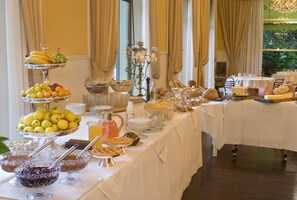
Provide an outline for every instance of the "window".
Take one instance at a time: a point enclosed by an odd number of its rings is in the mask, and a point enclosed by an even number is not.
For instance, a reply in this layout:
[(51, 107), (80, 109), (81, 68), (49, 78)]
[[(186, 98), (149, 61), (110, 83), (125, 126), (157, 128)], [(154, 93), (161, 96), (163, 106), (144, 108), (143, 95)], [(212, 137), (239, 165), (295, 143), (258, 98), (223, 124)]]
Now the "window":
[(127, 68), (128, 64), (126, 56), (126, 52), (125, 50), (127, 46), (134, 43), (133, 36), (134, 23), (132, 22), (133, 16), (133, 1), (131, 0), (120, 0), (119, 3), (119, 40), (118, 57), (116, 66), (115, 71), (115, 79), (122, 79), (120, 80), (131, 79), (126, 71), (126, 66)]
[(289, 70), (293, 70), (297, 69), (297, 13), (294, 13), (287, 15), (277, 12), (271, 9), (270, 5), (270, 1), (264, 1), (264, 19), (263, 42), (263, 60), (262, 69), (264, 75), (269, 76), (279, 71)]

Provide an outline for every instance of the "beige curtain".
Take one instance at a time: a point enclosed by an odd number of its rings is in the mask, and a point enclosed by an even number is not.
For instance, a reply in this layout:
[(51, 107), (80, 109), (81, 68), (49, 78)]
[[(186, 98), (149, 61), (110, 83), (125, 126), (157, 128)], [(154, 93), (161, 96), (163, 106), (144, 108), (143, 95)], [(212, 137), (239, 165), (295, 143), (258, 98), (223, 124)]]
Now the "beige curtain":
[[(25, 35), (27, 54), (34, 50), (41, 50), (39, 45), (43, 42), (45, 42), (43, 38), (44, 34), (43, 33), (43, 10), (44, 0), (20, 0), (20, 8), (24, 25)], [(27, 73), (29, 73), (29, 81), (30, 85), (32, 85), (37, 82), (41, 82), (42, 80), (41, 72), (39, 71), (31, 70)]]
[(204, 86), (205, 84), (205, 65), (207, 64), (208, 60), (209, 41), (210, 27), (210, 0), (202, 0), (204, 1), (197, 0), (193, 0), (192, 5), (193, 3), (193, 31), (194, 55), (195, 67), (198, 67), (197, 73), (197, 81), (198, 85)]
[(91, 59), (93, 71), (93, 78), (98, 78), (101, 80), (109, 80), (113, 77), (114, 69), (116, 62), (118, 51), (118, 0), (90, 0), (91, 24)]
[(228, 57), (230, 62), (229, 69), (229, 75), (233, 75), (238, 73), (238, 66), (236, 65), (239, 54), (242, 47), (244, 36), (247, 29), (248, 22), (252, 3), (252, 0), (218, 0), (218, 9), (219, 19), (221, 23), (223, 35)]
[[(160, 47), (158, 35), (159, 25), (159, 1), (161, 0), (150, 0), (150, 47), (155, 47), (159, 48)], [(157, 55), (158, 62), (151, 64), (151, 70), (152, 78), (157, 79), (161, 78), (160, 77), (160, 59), (159, 52), (158, 50)]]
[(183, 49), (182, 42), (182, 29), (183, 7), (183, 0), (168, 0), (169, 7), (168, 14), (168, 67), (168, 79), (169, 81), (173, 79), (173, 74), (176, 73), (180, 72), (182, 69), (182, 47)]
[(262, 70), (263, 38), (263, 0), (255, 0), (253, 1), (252, 2), (252, 7), (247, 30), (244, 38), (243, 45), (240, 52), (239, 57), (237, 61), (238, 71), (240, 73), (246, 73), (250, 74), (251, 73), (256, 75), (260, 74)]

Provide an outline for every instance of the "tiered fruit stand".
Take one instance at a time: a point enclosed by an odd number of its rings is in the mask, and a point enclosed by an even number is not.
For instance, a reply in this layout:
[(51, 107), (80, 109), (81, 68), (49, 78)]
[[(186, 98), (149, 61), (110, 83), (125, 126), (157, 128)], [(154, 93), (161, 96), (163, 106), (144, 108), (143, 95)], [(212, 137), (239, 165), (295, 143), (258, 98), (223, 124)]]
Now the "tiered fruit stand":
[[(54, 69), (65, 67), (66, 63), (48, 64), (37, 64), (25, 63), (24, 65), (27, 69), (40, 70), (42, 71), (44, 83), (46, 83), (49, 87), (50, 83), (48, 77), (49, 70)], [(19, 134), (26, 137), (44, 137), (49, 138), (58, 136), (62, 136), (66, 135), (71, 134), (78, 130), (78, 127), (70, 129), (68, 129), (54, 132), (44, 133), (36, 133), (26, 132), (18, 130)], [(48, 111), (49, 111), (50, 107), (50, 104), (56, 102), (65, 101), (72, 97), (70, 96), (72, 95), (69, 95), (61, 97), (45, 98), (34, 98), (22, 97), (24, 101), (33, 104), (44, 104)]]

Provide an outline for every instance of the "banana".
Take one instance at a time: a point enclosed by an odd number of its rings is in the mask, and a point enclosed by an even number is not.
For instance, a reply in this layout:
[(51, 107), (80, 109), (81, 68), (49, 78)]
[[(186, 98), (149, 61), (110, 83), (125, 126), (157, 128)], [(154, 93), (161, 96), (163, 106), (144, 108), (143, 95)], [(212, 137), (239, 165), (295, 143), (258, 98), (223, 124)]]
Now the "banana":
[(49, 64), (51, 63), (47, 60), (43, 59), (38, 56), (31, 56), (26, 58), (26, 62), (34, 64)]
[(51, 63), (56, 63), (56, 60), (49, 54), (45, 52), (41, 51), (32, 51), (30, 54), (30, 56), (35, 56), (41, 59), (43, 59), (49, 61)]

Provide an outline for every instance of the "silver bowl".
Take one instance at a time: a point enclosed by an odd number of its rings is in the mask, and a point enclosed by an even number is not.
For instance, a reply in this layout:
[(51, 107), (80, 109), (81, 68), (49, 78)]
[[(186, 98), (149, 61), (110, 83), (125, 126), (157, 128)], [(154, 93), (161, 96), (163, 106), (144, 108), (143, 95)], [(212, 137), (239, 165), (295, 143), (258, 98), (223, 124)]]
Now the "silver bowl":
[(106, 91), (107, 91), (109, 85), (107, 84), (95, 84), (93, 85), (85, 85), (86, 89), (91, 93), (102, 93)]
[(131, 80), (115, 80), (111, 82), (111, 88), (116, 92), (128, 92), (132, 89), (133, 85), (133, 81)]

